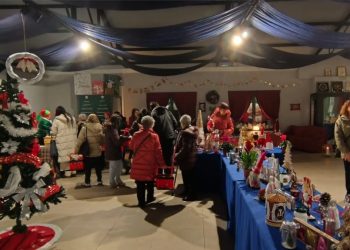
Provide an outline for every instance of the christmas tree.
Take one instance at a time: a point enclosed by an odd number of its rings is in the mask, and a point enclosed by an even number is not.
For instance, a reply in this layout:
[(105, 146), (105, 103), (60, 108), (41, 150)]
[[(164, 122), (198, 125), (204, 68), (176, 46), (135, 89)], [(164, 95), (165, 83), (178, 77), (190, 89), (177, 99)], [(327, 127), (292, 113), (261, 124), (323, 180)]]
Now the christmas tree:
[(48, 211), (50, 203), (56, 204), (60, 202), (59, 198), (64, 197), (64, 189), (55, 183), (54, 174), (47, 163), (42, 164), (40, 158), (35, 153), (38, 146), (36, 136), (37, 131), (36, 126), (37, 125), (35, 113), (31, 113), (30, 105), (22, 92), (18, 90), (18, 84), (16, 80), (9, 79), (0, 81), (0, 220), (7, 216), (8, 217), (16, 220), (16, 224), (13, 228), (14, 233), (22, 233), (27, 231), (27, 227), (21, 223), (23, 219), (28, 219), (35, 213)]
[(283, 163), (284, 167), (289, 171), (287, 172), (291, 173), (293, 169), (292, 163), (292, 159), (291, 150), (292, 146), (290, 142), (288, 140), (286, 144), (286, 147), (284, 157), (284, 161)]

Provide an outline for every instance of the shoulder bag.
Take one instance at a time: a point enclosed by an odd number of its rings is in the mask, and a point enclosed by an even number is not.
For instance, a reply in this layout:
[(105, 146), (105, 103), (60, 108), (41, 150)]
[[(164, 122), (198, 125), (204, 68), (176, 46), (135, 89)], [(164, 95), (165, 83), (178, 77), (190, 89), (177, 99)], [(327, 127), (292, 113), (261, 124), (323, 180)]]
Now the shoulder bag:
[(87, 128), (85, 125), (85, 131), (86, 131), (85, 135), (85, 139), (81, 146), (80, 145), (79, 154), (82, 154), (84, 157), (88, 157), (90, 153), (90, 149), (88, 141), (87, 132)]

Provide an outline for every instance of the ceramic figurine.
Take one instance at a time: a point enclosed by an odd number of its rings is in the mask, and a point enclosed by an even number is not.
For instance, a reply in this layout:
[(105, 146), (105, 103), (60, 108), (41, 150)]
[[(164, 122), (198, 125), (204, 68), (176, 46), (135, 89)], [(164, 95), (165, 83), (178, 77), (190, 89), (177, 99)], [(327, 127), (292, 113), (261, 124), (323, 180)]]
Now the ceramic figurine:
[(259, 189), (260, 187), (260, 185), (259, 176), (262, 169), (263, 163), (266, 157), (266, 152), (262, 152), (260, 155), (260, 157), (254, 169), (251, 171), (248, 179), (249, 183), (248, 183), (250, 187)]
[(309, 209), (310, 209), (312, 205), (313, 195), (313, 190), (311, 182), (311, 179), (307, 177), (304, 177), (304, 181), (302, 190), (303, 194), (303, 204)]

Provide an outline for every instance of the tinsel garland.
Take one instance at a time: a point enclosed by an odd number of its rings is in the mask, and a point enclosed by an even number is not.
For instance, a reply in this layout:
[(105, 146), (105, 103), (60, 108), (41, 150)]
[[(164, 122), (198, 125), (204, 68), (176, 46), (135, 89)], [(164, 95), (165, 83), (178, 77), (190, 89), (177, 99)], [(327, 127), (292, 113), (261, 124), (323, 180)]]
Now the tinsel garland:
[(33, 136), (38, 132), (36, 131), (38, 130), (34, 129), (16, 128), (12, 123), (9, 118), (5, 115), (4, 114), (0, 114), (0, 124), (4, 125), (3, 126), (8, 132), (11, 136), (16, 137), (24, 137)]
[(8, 165), (12, 164), (17, 163), (31, 164), (38, 168), (41, 166), (41, 159), (38, 157), (30, 153), (19, 153), (8, 156), (0, 157), (0, 165)]

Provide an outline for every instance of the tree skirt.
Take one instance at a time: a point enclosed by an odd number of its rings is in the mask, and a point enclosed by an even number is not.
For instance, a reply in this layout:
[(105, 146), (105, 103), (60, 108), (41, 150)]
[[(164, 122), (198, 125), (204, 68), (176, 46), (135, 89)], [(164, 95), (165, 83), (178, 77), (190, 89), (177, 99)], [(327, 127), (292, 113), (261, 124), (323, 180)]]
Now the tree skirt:
[(48, 249), (60, 238), (62, 234), (62, 230), (57, 226), (49, 224), (33, 224), (28, 226), (28, 232), (21, 234), (15, 234), (11, 229), (5, 230), (7, 231), (0, 232), (0, 249), (13, 250), (25, 250), (44, 249)]

